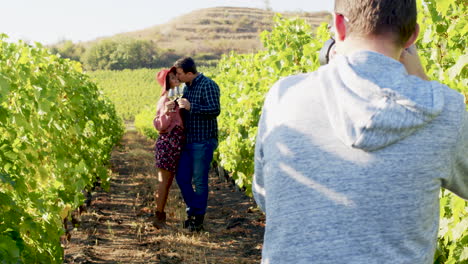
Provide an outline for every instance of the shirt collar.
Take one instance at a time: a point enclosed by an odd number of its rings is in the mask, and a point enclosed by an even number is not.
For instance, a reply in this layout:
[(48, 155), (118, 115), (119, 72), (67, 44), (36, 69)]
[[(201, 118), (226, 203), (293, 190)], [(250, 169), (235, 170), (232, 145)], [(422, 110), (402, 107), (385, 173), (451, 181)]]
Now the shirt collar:
[(192, 80), (192, 84), (190, 86), (189, 83), (186, 83), (187, 86), (190, 87), (195, 85), (202, 77), (203, 73), (199, 73), (199, 75)]

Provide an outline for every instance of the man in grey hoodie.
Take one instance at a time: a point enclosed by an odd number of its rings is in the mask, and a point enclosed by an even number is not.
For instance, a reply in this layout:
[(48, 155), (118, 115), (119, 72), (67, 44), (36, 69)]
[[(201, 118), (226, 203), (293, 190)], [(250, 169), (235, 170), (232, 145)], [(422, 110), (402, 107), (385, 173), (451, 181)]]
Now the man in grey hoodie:
[(468, 200), (468, 117), (463, 95), (435, 81), (428, 81), (414, 48), (407, 50), (417, 38), (419, 27), (416, 22), (416, 0), (336, 0), (334, 17), (337, 54), (329, 64), (312, 73), (296, 75), (279, 80), (268, 93), (259, 124), (255, 155), (254, 197), (266, 215), (266, 226), (261, 263), (334, 263), (358, 264), (367, 263), (383, 263), (432, 264), (437, 241), (439, 218), (439, 194), (441, 186)]

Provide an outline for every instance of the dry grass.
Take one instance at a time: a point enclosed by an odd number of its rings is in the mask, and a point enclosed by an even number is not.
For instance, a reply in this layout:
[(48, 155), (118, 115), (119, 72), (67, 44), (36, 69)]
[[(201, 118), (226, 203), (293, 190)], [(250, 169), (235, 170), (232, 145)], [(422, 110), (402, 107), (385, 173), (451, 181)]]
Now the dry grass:
[[(121, 34), (117, 36), (128, 36), (133, 38), (151, 40), (155, 41), (159, 46), (165, 49), (173, 49), (176, 53), (192, 55), (202, 52), (208, 52), (220, 55), (227, 53), (232, 50), (242, 53), (256, 51), (262, 48), (259, 38), (259, 33), (272, 28), (274, 12), (253, 8), (223, 7), (217, 7), (197, 10), (173, 19), (166, 24), (158, 25), (143, 30)], [(330, 18), (330, 14), (326, 12), (317, 12), (313, 13), (303, 12), (288, 12), (281, 14), (285, 17), (299, 17), (305, 19), (315, 28), (322, 22), (328, 22)]]
[[(227, 183), (220, 182), (218, 178), (210, 178), (210, 189), (209, 212), (206, 217), (205, 231), (198, 233), (191, 233), (182, 228), (182, 222), (186, 219), (185, 208), (175, 181), (170, 191), (166, 208), (168, 228), (159, 230), (153, 227), (152, 218), (148, 215), (155, 207), (154, 194), (158, 184), (152, 151), (154, 143), (143, 138), (134, 131), (127, 131), (120, 147), (114, 151), (112, 159), (114, 174), (109, 193), (100, 190), (94, 193), (91, 207), (78, 218), (80, 223), (71, 233), (71, 239), (65, 246), (65, 263), (164, 263), (168, 264), (183, 263), (247, 263), (259, 263), (263, 233), (264, 217), (259, 213), (252, 213), (250, 209), (254, 203), (240, 193), (232, 192)], [(242, 219), (229, 227), (232, 219)]]

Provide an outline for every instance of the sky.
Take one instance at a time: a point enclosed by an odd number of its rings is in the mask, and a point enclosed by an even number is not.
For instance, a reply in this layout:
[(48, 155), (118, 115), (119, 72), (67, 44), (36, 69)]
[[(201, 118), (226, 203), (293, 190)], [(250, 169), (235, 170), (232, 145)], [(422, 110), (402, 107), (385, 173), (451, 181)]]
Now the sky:
[(52, 44), (62, 40), (71, 40), (75, 43), (113, 35), (120, 33), (139, 30), (165, 23), (178, 16), (186, 14), (194, 10), (211, 7), (227, 6), (244, 7), (265, 8), (267, 1), (273, 11), (304, 11), (308, 12), (323, 11), (332, 11), (333, 5), (333, 0), (208, 0), (182, 0), (172, 1), (150, 0), (13, 0), (0, 0), (2, 13), (0, 17), (0, 33), (6, 33), (11, 41), (22, 39), (29, 42), (40, 42), (44, 44)]

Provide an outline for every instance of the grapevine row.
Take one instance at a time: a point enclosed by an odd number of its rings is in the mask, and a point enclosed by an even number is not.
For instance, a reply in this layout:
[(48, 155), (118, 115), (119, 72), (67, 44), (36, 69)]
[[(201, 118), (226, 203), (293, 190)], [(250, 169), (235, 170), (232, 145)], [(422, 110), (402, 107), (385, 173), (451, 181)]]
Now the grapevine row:
[(109, 180), (108, 166), (111, 149), (119, 140), (123, 132), (122, 120), (117, 116), (113, 105), (102, 94), (88, 76), (82, 73), (80, 64), (51, 55), (46, 48), (37, 43), (33, 47), (21, 41), (17, 43), (8, 43), (6, 35), (0, 35), (0, 242), (0, 263), (62, 263), (63, 251), (59, 238), (64, 232), (62, 222), (71, 212), (83, 203), (84, 199), (82, 191), (90, 187), (98, 180), (105, 187)]

